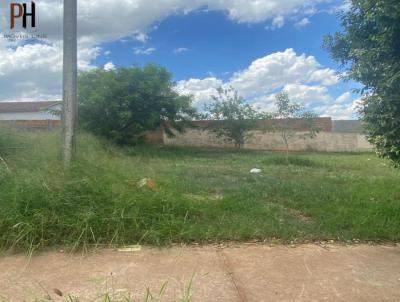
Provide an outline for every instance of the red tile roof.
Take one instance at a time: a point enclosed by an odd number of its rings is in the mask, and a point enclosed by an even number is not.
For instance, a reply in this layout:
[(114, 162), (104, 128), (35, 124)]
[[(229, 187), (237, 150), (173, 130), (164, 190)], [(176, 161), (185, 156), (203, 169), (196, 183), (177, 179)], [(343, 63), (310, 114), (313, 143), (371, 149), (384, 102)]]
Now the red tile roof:
[(57, 105), (63, 103), (60, 101), (44, 101), (42, 102), (0, 102), (0, 113), (6, 113), (27, 112), (38, 112), (46, 109), (54, 105)]

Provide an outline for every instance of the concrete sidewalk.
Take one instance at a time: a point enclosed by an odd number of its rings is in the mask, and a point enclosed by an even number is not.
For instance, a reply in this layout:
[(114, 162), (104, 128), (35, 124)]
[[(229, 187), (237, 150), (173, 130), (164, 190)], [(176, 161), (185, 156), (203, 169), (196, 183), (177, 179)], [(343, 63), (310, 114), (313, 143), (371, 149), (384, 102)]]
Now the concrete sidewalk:
[[(192, 301), (339, 301), (400, 301), (400, 246), (338, 245), (303, 245), (295, 246), (239, 245), (225, 248), (211, 246), (159, 249), (146, 248), (133, 252), (123, 252), (103, 250), (87, 255), (71, 255), (59, 252), (41, 254), (29, 260), (23, 256), (4, 256), (0, 258), (0, 300), (11, 301), (30, 301), (51, 296), (55, 300), (64, 300), (67, 293), (84, 301), (98, 300), (106, 293), (115, 298), (131, 297), (131, 301), (143, 301), (148, 287), (155, 298), (166, 283), (162, 301), (179, 301), (188, 289), (193, 295)], [(64, 298), (57, 297), (53, 289), (58, 289), (64, 293)]]

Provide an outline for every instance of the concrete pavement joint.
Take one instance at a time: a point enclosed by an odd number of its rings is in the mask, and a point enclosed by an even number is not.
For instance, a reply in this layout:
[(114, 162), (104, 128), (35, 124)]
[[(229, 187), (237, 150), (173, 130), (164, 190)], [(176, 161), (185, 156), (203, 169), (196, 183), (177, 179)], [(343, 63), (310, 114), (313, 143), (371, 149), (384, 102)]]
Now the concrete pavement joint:
[[(400, 245), (351, 245), (328, 244), (328, 251), (315, 244), (299, 245), (293, 248), (283, 245), (269, 246), (259, 245), (238, 244), (234, 246), (173, 247), (162, 249), (144, 247), (141, 251), (124, 253), (111, 250), (100, 250), (95, 253), (68, 255), (64, 253), (51, 251), (33, 256), (26, 268), (27, 258), (23, 255), (5, 255), (0, 258), (0, 301), (30, 301), (33, 297), (39, 299), (48, 293), (54, 296), (52, 288), (91, 301), (96, 298), (100, 302), (99, 294), (104, 292), (102, 280), (111, 272), (119, 272), (113, 276), (112, 284), (104, 290), (114, 291), (119, 295), (119, 290), (126, 290), (134, 301), (142, 301), (144, 288), (157, 290), (162, 282), (170, 280), (163, 301), (175, 301), (182, 291), (182, 285), (188, 284), (194, 271), (205, 277), (194, 285), (193, 297), (195, 301), (219, 302), (224, 301), (252, 302), (271, 301), (327, 301), (331, 302), (344, 301), (360, 302), (367, 301), (400, 301)], [(100, 279), (101, 283), (93, 283), (93, 278)]]
[(245, 302), (248, 300), (246, 300), (244, 295), (240, 289), (240, 288), (237, 281), (235, 279), (233, 270), (227, 258), (224, 254), (223, 252), (223, 248), (218, 248), (217, 251), (217, 253), (219, 257), (221, 260), (224, 271), (226, 272), (238, 295), (238, 297), (240, 302)]

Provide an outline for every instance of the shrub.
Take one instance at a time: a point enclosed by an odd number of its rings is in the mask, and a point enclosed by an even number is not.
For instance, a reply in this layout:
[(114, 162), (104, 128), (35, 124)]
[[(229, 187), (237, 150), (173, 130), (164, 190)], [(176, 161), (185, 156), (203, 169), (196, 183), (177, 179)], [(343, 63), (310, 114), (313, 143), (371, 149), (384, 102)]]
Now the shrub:
[(188, 120), (195, 112), (191, 105), (193, 99), (189, 96), (181, 96), (173, 90), (172, 76), (165, 68), (153, 65), (147, 65), (143, 68), (135, 67), (112, 70), (108, 71), (97, 69), (80, 74), (78, 98), (79, 102), (79, 121), (81, 127), (95, 134), (112, 140), (118, 144), (134, 144), (143, 139), (146, 132), (162, 126), (167, 133), (172, 135), (171, 129), (183, 130)]

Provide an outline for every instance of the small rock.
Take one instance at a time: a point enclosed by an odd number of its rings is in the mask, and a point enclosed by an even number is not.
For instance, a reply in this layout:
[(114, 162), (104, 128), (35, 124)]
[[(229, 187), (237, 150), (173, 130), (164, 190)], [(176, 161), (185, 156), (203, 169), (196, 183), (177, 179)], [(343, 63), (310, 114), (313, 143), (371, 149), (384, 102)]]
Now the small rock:
[(257, 168), (254, 168), (250, 170), (250, 173), (253, 174), (259, 174), (263, 171), (262, 170)]

